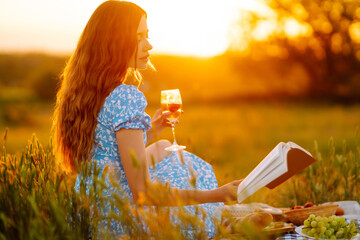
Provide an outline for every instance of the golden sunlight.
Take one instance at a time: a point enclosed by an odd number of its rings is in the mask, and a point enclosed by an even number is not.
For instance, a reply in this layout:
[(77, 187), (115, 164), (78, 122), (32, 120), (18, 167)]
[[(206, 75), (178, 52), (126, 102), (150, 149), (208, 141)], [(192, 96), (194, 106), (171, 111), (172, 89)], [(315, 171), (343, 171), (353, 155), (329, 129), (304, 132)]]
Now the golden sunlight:
[(236, 18), (236, 10), (232, 8), (232, 1), (225, 2), (221, 2), (210, 0), (201, 0), (193, 1), (189, 0), (177, 1), (171, 1), (155, 0), (143, 2), (139, 0), (135, 2), (142, 6), (148, 13), (148, 20), (150, 40), (154, 47), (154, 52), (164, 52), (177, 55), (211, 56), (221, 53), (226, 50), (228, 43), (227, 36), (231, 24)]
[[(264, 21), (254, 33), (254, 39), (259, 40), (265, 40), (276, 28), (276, 24), (267, 17), (275, 15), (266, 5), (259, 0), (249, 0), (245, 1), (229, 0), (220, 2), (216, 0), (185, 0), (181, 1), (159, 0), (132, 0), (148, 12), (148, 21), (150, 41), (154, 47), (152, 52), (160, 54), (185, 55), (203, 57), (213, 56), (223, 53), (229, 46), (229, 36), (234, 25), (238, 21), (241, 9), (252, 11), (269, 19), (268, 21)], [(81, 32), (94, 9), (103, 1), (99, 0), (58, 1), (54, 0), (34, 0), (30, 2), (25, 0), (3, 2), (0, 11), (0, 37), (0, 51), (35, 51), (67, 54), (73, 51)], [(289, 21), (286, 33), (293, 37), (305, 31), (303, 27), (296, 25), (295, 21)], [(353, 33), (354, 39), (358, 38), (355, 27)], [(239, 40), (241, 42), (241, 35)]]
[(312, 30), (311, 26), (301, 24), (293, 18), (288, 18), (284, 24), (284, 29), (285, 33), (288, 37), (293, 38), (300, 36), (312, 35)]
[(349, 33), (352, 40), (357, 43), (360, 43), (360, 22), (356, 22), (358, 23), (354, 23), (350, 25), (349, 29)]
[[(266, 13), (266, 7), (256, 0), (247, 1), (229, 0), (221, 2), (214, 0), (186, 0), (180, 1), (158, 0), (132, 0), (148, 12), (148, 21), (150, 40), (154, 47), (153, 53), (180, 55), (203, 56), (213, 56), (221, 53), (226, 50), (229, 44), (228, 36), (230, 29), (237, 18), (240, 9), (251, 9), (260, 13)], [(3, 2), (0, 11), (0, 36), (7, 36), (0, 39), (0, 51), (36, 51), (56, 53), (71, 53), (75, 47), (82, 30), (94, 9), (103, 1), (99, 0), (60, 1), (52, 0), (34, 0), (30, 2), (25, 0)]]

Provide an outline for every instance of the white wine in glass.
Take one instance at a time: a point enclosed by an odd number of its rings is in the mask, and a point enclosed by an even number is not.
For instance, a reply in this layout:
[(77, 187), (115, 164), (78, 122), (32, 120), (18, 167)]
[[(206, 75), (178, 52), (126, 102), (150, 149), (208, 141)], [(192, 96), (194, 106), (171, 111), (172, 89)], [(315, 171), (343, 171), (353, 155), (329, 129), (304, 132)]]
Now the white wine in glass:
[(165, 150), (170, 151), (177, 151), (182, 150), (186, 148), (185, 146), (179, 146), (176, 141), (175, 134), (175, 124), (177, 119), (178, 119), (182, 112), (182, 102), (180, 93), (179, 89), (175, 89), (171, 90), (167, 90), (161, 91), (161, 104), (162, 112), (165, 113), (170, 112), (170, 114), (167, 119), (171, 124), (172, 128), (173, 138), (174, 139), (173, 144), (169, 147), (165, 148)]

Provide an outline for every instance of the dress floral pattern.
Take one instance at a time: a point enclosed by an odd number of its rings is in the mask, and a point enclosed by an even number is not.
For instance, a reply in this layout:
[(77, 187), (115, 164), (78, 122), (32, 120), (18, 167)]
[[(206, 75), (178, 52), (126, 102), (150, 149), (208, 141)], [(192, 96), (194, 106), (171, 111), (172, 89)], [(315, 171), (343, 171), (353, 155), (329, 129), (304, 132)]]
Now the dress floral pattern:
[[(110, 172), (115, 173), (119, 184), (123, 191), (121, 195), (128, 198), (132, 202), (132, 196), (129, 185), (127, 181), (118, 150), (115, 132), (122, 128), (129, 129), (139, 129), (143, 130), (144, 142), (146, 145), (146, 133), (151, 127), (151, 119), (149, 115), (145, 113), (147, 102), (145, 96), (135, 86), (122, 84), (113, 90), (105, 100), (103, 106), (98, 115), (97, 120), (97, 124), (94, 135), (94, 147), (92, 153), (92, 160), (96, 162), (102, 169), (108, 164)], [(175, 151), (162, 160), (149, 168), (150, 176), (152, 180), (170, 184), (171, 187), (182, 189), (189, 189), (208, 190), (217, 188), (217, 182), (212, 166), (198, 157), (186, 151), (182, 151), (181, 156)], [(215, 228), (212, 218), (220, 218), (218, 210), (224, 203), (209, 203), (196, 205), (205, 211), (206, 215), (205, 219), (206, 229), (209, 238), (215, 234)], [(126, 231), (122, 225), (113, 221), (111, 225), (111, 231), (116, 232), (117, 235), (126, 234)], [(193, 235), (193, 228), (189, 227), (180, 227), (184, 234), (190, 239)], [(201, 216), (201, 212), (197, 211), (195, 206), (184, 206), (187, 212)], [(104, 191), (104, 195), (110, 196), (112, 191), (116, 191), (107, 180), (109, 189)], [(174, 213), (171, 218), (173, 224), (180, 224)], [(80, 183), (80, 176), (79, 175), (75, 187), (78, 191)], [(178, 209), (175, 207), (170, 207), (170, 211), (175, 213)], [(190, 182), (195, 177), (196, 181)], [(110, 209), (110, 205), (105, 207)]]

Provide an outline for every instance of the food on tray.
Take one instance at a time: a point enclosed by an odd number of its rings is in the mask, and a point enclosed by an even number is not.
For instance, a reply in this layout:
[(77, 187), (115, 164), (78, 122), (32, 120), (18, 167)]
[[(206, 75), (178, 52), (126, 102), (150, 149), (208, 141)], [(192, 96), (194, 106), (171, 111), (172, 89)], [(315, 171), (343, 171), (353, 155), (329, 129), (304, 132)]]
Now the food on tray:
[(298, 206), (298, 205), (291, 208), (292, 209), (299, 209), (312, 207), (315, 205), (311, 202), (307, 202), (304, 206)]
[(291, 223), (285, 223), (281, 221), (277, 222), (273, 222), (268, 226), (263, 229), (263, 232), (267, 234), (265, 235), (271, 236), (269, 235), (277, 236), (282, 235), (288, 232), (291, 232), (295, 230), (295, 226)]
[(312, 214), (313, 214), (317, 216), (328, 217), (334, 215), (338, 206), (337, 204), (323, 204), (321, 205), (315, 205), (311, 207), (304, 208), (298, 209), (294, 209), (286, 211), (283, 214), (287, 221), (291, 222), (298, 226), (302, 225), (304, 221), (305, 220)]
[(335, 214), (336, 216), (340, 216), (344, 215), (344, 209), (340, 207), (337, 207)]
[(311, 202), (307, 202), (304, 206), (304, 208), (312, 207), (315, 205)]
[(290, 209), (302, 209), (304, 207), (302, 206), (295, 206)]
[(265, 212), (255, 212), (257, 213), (253, 213), (246, 216), (243, 221), (243, 224), (248, 224), (257, 228), (264, 228), (269, 225), (270, 225), (273, 220), (273, 216), (269, 213)]
[(285, 226), (285, 223), (283, 222), (273, 222), (268, 226), (264, 228), (267, 229), (281, 228)]
[(304, 226), (302, 229), (302, 233), (308, 236), (317, 238), (326, 239), (350, 239), (357, 234), (354, 221), (349, 224), (345, 221), (345, 218), (336, 216), (335, 215), (328, 217), (324, 217), (316, 216), (312, 214), (304, 222)]
[(226, 228), (227, 231), (231, 233), (238, 232), (242, 232), (243, 228), (249, 228), (264, 229), (264, 228), (272, 223), (273, 219), (272, 215), (270, 213), (262, 212), (256, 212), (254, 213), (248, 214), (247, 216), (243, 217), (239, 217), (224, 219), (222, 223)]

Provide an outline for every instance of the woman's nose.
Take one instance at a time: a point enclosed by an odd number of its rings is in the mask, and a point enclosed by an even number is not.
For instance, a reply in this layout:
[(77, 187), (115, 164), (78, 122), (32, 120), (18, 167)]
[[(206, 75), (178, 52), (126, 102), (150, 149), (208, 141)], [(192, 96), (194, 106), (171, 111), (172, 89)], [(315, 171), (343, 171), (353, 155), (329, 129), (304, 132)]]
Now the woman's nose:
[(148, 51), (152, 49), (153, 47), (150, 43), (148, 39), (146, 39), (146, 41), (145, 50)]

